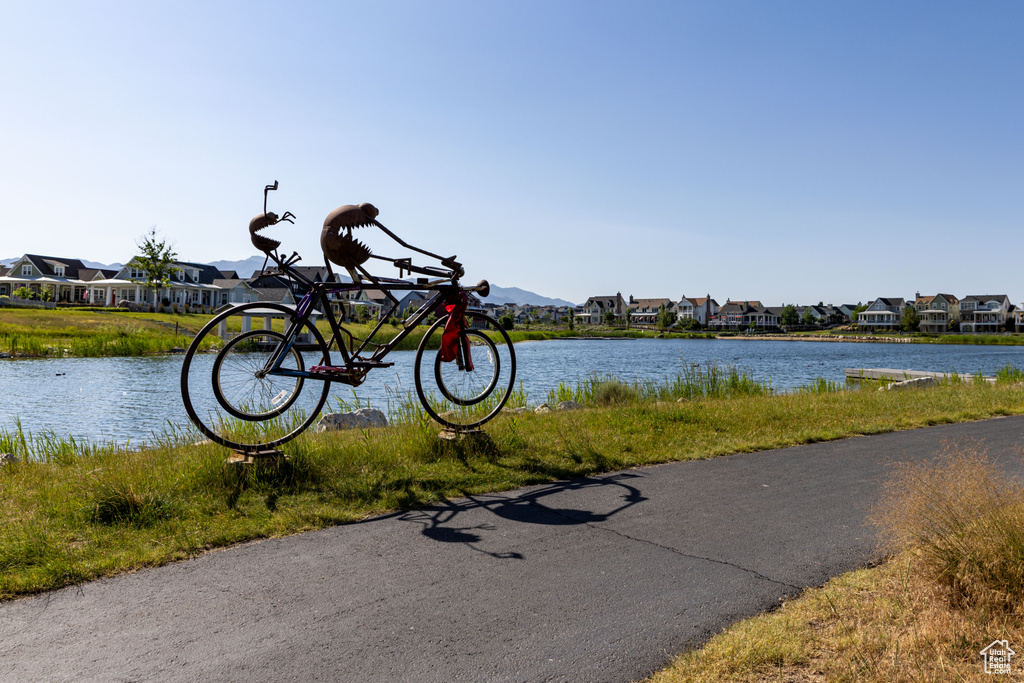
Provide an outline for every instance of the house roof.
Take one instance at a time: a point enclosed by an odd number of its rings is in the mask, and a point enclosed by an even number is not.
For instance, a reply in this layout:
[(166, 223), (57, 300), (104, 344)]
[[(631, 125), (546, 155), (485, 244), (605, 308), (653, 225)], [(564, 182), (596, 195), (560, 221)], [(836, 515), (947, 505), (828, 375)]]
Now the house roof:
[(703, 306), (710, 301), (717, 306), (717, 304), (709, 297), (699, 297), (695, 298), (683, 297), (682, 301), (686, 301), (690, 303), (695, 306)]
[(668, 298), (648, 298), (646, 299), (633, 299), (629, 304), (629, 308), (634, 311), (641, 309), (648, 311), (657, 310), (664, 304), (667, 308), (675, 304)]
[(56, 276), (54, 268), (58, 266), (64, 266), (64, 277), (72, 279), (81, 279), (79, 276), (79, 271), (87, 267), (79, 260), (60, 257), (54, 257), (31, 254), (26, 254), (21, 258), (28, 259), (37, 270), (44, 276)]
[(282, 287), (262, 288), (253, 287), (259, 296), (259, 301), (273, 302), (294, 301), (294, 297), (291, 293), (290, 289)]
[(219, 279), (215, 279), (212, 284), (217, 287), (225, 289), (231, 289), (240, 286), (248, 287), (252, 289), (251, 285), (245, 281), (235, 278), (221, 278)]
[(198, 270), (199, 274), (198, 284), (213, 284), (216, 279), (224, 279), (220, 270), (214, 266), (205, 264), (180, 261), (175, 261), (174, 266), (183, 266)]
[(876, 302), (880, 302), (887, 307), (892, 307), (903, 308), (906, 302), (902, 297), (895, 298), (879, 297), (868, 304), (869, 307)]
[(964, 297), (959, 301), (974, 301), (978, 302), (983, 301), (996, 301), (1009, 303), (1008, 296), (1003, 294), (997, 295), (983, 294), (985, 295), (969, 295)]
[(78, 271), (78, 279), (87, 282), (97, 280), (105, 280), (114, 279), (118, 271), (109, 269), (103, 269), (85, 268)]

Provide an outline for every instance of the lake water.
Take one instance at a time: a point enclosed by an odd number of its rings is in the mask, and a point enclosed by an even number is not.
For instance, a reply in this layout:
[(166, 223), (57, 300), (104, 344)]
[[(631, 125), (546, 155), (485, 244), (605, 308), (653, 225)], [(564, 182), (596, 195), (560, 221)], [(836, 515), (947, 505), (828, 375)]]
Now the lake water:
[[(735, 365), (777, 389), (792, 389), (821, 378), (842, 382), (845, 368), (887, 368), (993, 374), (1006, 364), (1024, 368), (1024, 346), (997, 346), (800, 342), (756, 340), (553, 340), (517, 344), (517, 386), (521, 381), (532, 403), (543, 403), (548, 391), (562, 382), (573, 382), (594, 374), (616, 376), (624, 380), (672, 378), (688, 364), (716, 362)], [(152, 357), (0, 360), (0, 429), (11, 431), (19, 418), (23, 429), (36, 435), (49, 431), (91, 440), (138, 444), (167, 429), (169, 424), (184, 428), (190, 424), (182, 406), (179, 384), (182, 355)], [(355, 389), (334, 383), (327, 410), (337, 409), (337, 399), (386, 408), (389, 396), (415, 391), (412, 383), (414, 352), (393, 352), (389, 357), (396, 366), (372, 371), (363, 385)], [(213, 356), (207, 355), (193, 362), (212, 364)]]

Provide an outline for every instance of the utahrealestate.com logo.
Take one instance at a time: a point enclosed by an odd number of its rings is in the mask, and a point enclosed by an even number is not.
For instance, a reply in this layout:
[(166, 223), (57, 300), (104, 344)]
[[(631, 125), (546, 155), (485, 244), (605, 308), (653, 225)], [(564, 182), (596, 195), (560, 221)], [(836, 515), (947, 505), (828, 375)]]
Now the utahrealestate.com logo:
[(1009, 674), (1011, 670), (1010, 658), (1016, 654), (1010, 648), (1007, 640), (995, 640), (980, 652), (983, 658), (985, 674)]

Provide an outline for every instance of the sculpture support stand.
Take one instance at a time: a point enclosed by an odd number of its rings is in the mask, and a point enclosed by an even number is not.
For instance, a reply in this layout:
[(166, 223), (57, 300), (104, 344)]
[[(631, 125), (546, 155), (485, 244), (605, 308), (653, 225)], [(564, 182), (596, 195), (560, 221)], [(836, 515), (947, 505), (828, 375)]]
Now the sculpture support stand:
[(263, 449), (254, 451), (234, 451), (230, 457), (226, 459), (225, 464), (230, 466), (241, 467), (265, 462), (269, 459), (288, 459), (288, 455), (276, 449)]

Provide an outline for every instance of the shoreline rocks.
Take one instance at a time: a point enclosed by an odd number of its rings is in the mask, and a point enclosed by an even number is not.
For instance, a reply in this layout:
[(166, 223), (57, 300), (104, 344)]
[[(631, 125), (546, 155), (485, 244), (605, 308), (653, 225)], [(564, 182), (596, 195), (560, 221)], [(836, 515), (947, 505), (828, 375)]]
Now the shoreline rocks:
[(363, 408), (351, 412), (343, 413), (331, 413), (323, 415), (317, 424), (314, 432), (319, 433), (352, 429), (363, 429), (388, 426), (387, 418), (383, 412), (375, 408)]

